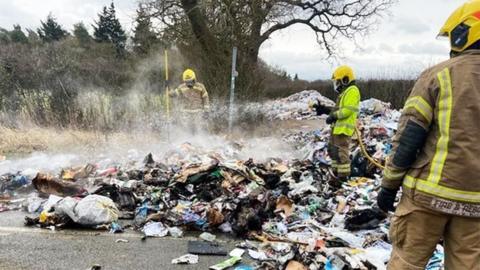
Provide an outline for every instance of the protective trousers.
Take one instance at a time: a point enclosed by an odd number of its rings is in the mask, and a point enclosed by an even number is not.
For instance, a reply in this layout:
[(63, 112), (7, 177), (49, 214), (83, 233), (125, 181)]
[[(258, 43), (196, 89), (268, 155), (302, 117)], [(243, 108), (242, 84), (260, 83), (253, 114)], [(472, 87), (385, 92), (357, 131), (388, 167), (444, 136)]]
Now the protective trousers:
[(387, 268), (390, 270), (415, 269), (424, 270), (437, 245), (443, 239), (445, 254), (445, 270), (461, 270), (465, 269), (480, 270), (480, 218), (469, 218), (445, 214), (428, 209), (414, 204), (411, 199), (404, 195), (401, 200), (391, 221), (390, 233), (393, 249), (390, 261)]
[(177, 119), (179, 127), (181, 127), (182, 130), (190, 135), (198, 135), (198, 134), (206, 131), (206, 126), (205, 121), (202, 117), (202, 112), (191, 113), (189, 112), (180, 112)]
[(350, 176), (351, 169), (350, 167), (349, 146), (351, 137), (343, 134), (339, 135), (334, 135), (332, 134), (330, 138), (328, 149), (328, 153), (332, 160), (332, 166), (334, 170), (338, 177), (346, 177)]

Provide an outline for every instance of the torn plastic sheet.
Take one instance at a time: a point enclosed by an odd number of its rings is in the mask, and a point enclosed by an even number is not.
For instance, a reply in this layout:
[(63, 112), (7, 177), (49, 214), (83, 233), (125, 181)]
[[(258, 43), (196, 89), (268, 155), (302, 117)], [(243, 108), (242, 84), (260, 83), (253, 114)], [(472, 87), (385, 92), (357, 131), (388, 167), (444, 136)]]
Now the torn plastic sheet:
[(342, 229), (334, 228), (325, 228), (324, 226), (323, 230), (331, 235), (339, 238), (348, 243), (351, 247), (358, 248), (362, 248), (363, 244), (365, 240), (362, 238), (352, 233), (345, 231), (340, 230)]
[(215, 241), (216, 237), (216, 236), (207, 232), (202, 232), (204, 233), (200, 234), (199, 238), (200, 238), (205, 241), (211, 242)]
[(169, 232), (168, 228), (164, 226), (161, 222), (150, 222), (152, 223), (148, 223), (143, 227), (143, 231), (146, 236), (157, 237), (163, 237), (167, 236)]
[(229, 256), (234, 257), (242, 257), (245, 252), (245, 250), (244, 249), (236, 248), (232, 250), (229, 254)]
[(199, 260), (199, 256), (197, 255), (190, 254), (186, 254), (178, 258), (173, 259), (171, 262), (173, 264), (197, 264)]
[(168, 231), (171, 236), (175, 238), (179, 238), (183, 236), (183, 232), (180, 228), (176, 227), (175, 227), (168, 228)]
[(267, 260), (268, 258), (266, 254), (265, 253), (261, 251), (257, 251), (250, 249), (248, 251), (248, 255), (252, 258), (256, 260)]

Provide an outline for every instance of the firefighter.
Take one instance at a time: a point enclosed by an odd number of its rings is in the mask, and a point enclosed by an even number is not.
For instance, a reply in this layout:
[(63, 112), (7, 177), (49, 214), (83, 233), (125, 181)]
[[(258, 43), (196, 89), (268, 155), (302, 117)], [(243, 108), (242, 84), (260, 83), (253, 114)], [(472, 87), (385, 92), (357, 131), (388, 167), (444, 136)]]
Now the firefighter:
[(208, 117), (210, 109), (209, 95), (205, 87), (202, 83), (197, 82), (195, 73), (192, 69), (188, 69), (183, 72), (182, 78), (184, 82), (169, 94), (173, 97), (177, 99), (176, 102), (181, 124), (194, 133), (200, 128), (199, 124), (203, 122), (204, 119)]
[(332, 160), (332, 166), (337, 178), (332, 183), (335, 187), (340, 187), (342, 183), (346, 181), (350, 175), (351, 170), (350, 166), (349, 147), (351, 137), (354, 133), (359, 109), (360, 95), (359, 89), (355, 83), (355, 77), (352, 68), (345, 66), (339, 66), (334, 72), (332, 78), (335, 92), (339, 94), (335, 107), (326, 119), (327, 124), (332, 124), (332, 131), (328, 148), (329, 155)]
[(480, 269), (480, 145), (478, 138), (480, 131), (479, 119), (480, 111), (480, 0), (474, 0), (464, 4), (451, 15), (440, 31), (440, 35), (449, 38), (452, 58), (423, 72), (408, 97), (401, 116), (397, 133), (394, 137), (392, 151), (387, 160), (381, 190), (378, 197), (378, 206), (385, 211), (394, 211), (394, 202), (398, 191), (402, 186), (402, 196), (391, 221), (390, 234), (393, 250), (388, 269), (424, 269), (438, 244), (442, 239), (445, 251), (445, 269)]

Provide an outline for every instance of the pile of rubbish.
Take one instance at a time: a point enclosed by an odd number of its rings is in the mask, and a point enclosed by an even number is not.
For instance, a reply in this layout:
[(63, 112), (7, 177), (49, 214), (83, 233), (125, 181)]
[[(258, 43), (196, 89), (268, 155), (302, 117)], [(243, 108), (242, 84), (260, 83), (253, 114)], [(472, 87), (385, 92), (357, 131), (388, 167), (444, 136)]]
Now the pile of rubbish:
[[(262, 162), (237, 159), (236, 151), (240, 146), (236, 143), (214, 151), (186, 143), (160, 156), (147, 155), (143, 161), (120, 164), (112, 162), (100, 162), (73, 168), (65, 168), (53, 174), (29, 171), (3, 175), (0, 179), (0, 195), (11, 199), (18, 195), (19, 189), (37, 190), (16, 203), (0, 204), (0, 208), (18, 205), (35, 216), (27, 216), (25, 224), (54, 230), (62, 228), (83, 227), (108, 230), (114, 234), (129, 229), (140, 231), (145, 237), (182, 237), (186, 232), (199, 231), (198, 241), (189, 241), (185, 255), (172, 260), (172, 264), (197, 264), (201, 255), (228, 255), (227, 260), (209, 269), (226, 269), (234, 266), (238, 269), (384, 269), (392, 248), (388, 240), (389, 214), (382, 212), (375, 205), (380, 182), (380, 172), (362, 156), (358, 143), (352, 144), (352, 173), (355, 177), (338, 189), (330, 185), (332, 174), (326, 148), (330, 128), (324, 129), (285, 135), (284, 142), (296, 145), (305, 152), (305, 159), (283, 160), (274, 157)], [(360, 116), (361, 138), (370, 154), (379, 162), (383, 162), (391, 149), (390, 141), (401, 113), (390, 109), (389, 105), (375, 100), (363, 101)], [(316, 92), (305, 91), (276, 102), (277, 113), (283, 112), (284, 118), (323, 117), (304, 114), (308, 110), (308, 102), (313, 98), (321, 100), (330, 105), (333, 103)], [(226, 234), (243, 240), (229, 253), (216, 238), (216, 234)], [(428, 269), (439, 269), (443, 264), (443, 252), (440, 245)], [(250, 265), (238, 263), (247, 256), (255, 262)]]
[[(193, 230), (214, 233), (226, 233), (248, 240), (238, 245), (264, 269), (278, 269), (295, 262), (316, 269), (321, 269), (329, 265), (342, 269), (341, 265), (349, 265), (354, 269), (363, 269), (369, 264), (380, 270), (388, 258), (390, 245), (386, 242), (387, 223), (386, 215), (373, 207), (376, 195), (377, 180), (359, 178), (345, 184), (343, 189), (336, 191), (329, 185), (330, 174), (328, 165), (307, 161), (286, 161), (274, 159), (258, 164), (252, 160), (230, 160), (223, 156), (187, 144), (166, 155), (159, 163), (149, 154), (141, 164), (129, 164), (124, 167), (98, 167), (95, 163), (80, 167), (63, 169), (58, 175), (38, 174), (31, 180), (31, 184), (41, 196), (27, 197), (27, 211), (37, 214), (35, 218), (26, 217), (26, 225), (55, 229), (78, 226), (110, 230), (117, 233), (128, 227), (141, 231), (147, 237), (181, 237), (185, 231)], [(216, 236), (203, 233), (200, 238), (208, 242), (214, 241)], [(12, 175), (10, 179), (19, 178)]]
[(285, 98), (267, 102), (260, 105), (260, 107), (267, 117), (272, 120), (288, 120), (292, 119), (299, 120), (317, 118), (316, 114), (310, 109), (308, 105), (312, 102), (321, 104), (323, 106), (331, 108), (335, 106), (335, 102), (325, 97), (315, 90), (305, 90)]

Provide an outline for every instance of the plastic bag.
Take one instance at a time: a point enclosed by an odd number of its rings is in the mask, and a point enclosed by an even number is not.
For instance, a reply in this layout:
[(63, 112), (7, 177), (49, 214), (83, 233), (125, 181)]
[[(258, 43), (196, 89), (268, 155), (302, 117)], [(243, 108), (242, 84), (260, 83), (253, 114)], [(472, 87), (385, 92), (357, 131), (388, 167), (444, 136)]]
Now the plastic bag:
[(150, 222), (144, 226), (143, 231), (146, 236), (160, 237), (164, 237), (168, 235), (168, 228), (164, 226), (161, 222)]
[(74, 219), (75, 222), (84, 225), (91, 226), (105, 224), (109, 224), (118, 220), (119, 212), (114, 202), (109, 198), (103, 196), (97, 195), (89, 195), (78, 202), (74, 209), (76, 219)]
[(69, 216), (74, 222), (77, 219), (74, 210), (78, 202), (79, 201), (75, 199), (70, 197), (66, 197), (56, 203), (55, 208), (55, 213), (59, 215), (65, 215)]

